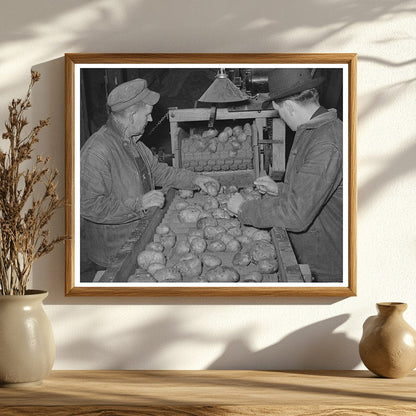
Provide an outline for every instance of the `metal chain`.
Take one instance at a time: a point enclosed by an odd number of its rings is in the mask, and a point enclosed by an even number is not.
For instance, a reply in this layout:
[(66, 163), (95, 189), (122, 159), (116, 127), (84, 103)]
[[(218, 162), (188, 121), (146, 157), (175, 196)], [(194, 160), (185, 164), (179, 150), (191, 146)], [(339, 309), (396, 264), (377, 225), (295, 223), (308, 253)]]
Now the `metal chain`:
[(169, 111), (167, 112), (162, 117), (150, 131), (148, 134), (149, 136), (153, 134), (153, 133), (160, 125), (168, 116), (169, 115)]

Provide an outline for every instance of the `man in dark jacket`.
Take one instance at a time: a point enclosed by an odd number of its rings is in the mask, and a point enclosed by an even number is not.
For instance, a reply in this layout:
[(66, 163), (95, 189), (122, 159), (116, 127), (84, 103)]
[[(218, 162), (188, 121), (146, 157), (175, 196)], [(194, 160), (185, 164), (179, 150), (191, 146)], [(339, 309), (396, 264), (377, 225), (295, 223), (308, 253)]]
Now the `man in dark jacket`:
[(271, 195), (259, 201), (245, 201), (240, 194), (235, 194), (228, 203), (228, 209), (237, 214), (243, 223), (262, 228), (280, 226), (287, 229), (299, 262), (309, 264), (315, 282), (342, 282), (343, 274), (343, 130), (342, 123), (337, 117), (336, 110), (328, 110), (320, 106), (318, 94), (315, 88), (323, 82), (322, 78), (312, 78), (309, 69), (276, 69), (269, 74), (270, 100), (282, 119), (296, 133), (291, 150), (283, 183), (276, 183), (268, 176), (261, 176), (254, 182), (260, 190)]
[[(183, 169), (174, 168), (159, 162), (157, 157), (140, 140), (148, 122), (152, 121), (151, 114), (153, 107), (160, 98), (159, 94), (147, 88), (147, 82), (143, 79), (135, 79), (118, 86), (111, 91), (107, 100), (111, 113), (106, 124), (89, 138), (81, 149), (80, 202), (80, 213), (83, 221), (82, 232), (85, 238), (81, 249), (85, 266), (84, 270), (89, 267), (94, 270), (105, 269), (111, 264), (114, 257), (136, 227), (140, 219), (148, 215), (148, 209), (154, 207), (162, 207), (165, 199), (163, 191), (170, 188), (185, 189), (201, 189), (206, 190), (205, 185), (211, 181), (219, 185), (215, 179)], [(86, 253), (89, 260), (84, 261)], [(155, 190), (156, 186), (163, 190)]]

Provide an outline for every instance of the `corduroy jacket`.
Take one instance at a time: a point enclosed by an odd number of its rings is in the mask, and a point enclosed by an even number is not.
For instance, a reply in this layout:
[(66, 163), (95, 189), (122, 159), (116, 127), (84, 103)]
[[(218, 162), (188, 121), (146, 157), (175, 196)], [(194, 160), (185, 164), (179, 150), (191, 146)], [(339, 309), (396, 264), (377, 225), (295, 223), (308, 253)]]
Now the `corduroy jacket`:
[(82, 219), (83, 233), (86, 239), (85, 246), (88, 251), (88, 258), (100, 266), (107, 267), (111, 264), (111, 260), (135, 228), (139, 220), (146, 215), (146, 211), (142, 209), (141, 200), (143, 195), (156, 187), (161, 187), (165, 190), (171, 188), (194, 189), (193, 181), (196, 174), (187, 170), (174, 168), (158, 161), (149, 148), (140, 142), (135, 143), (133, 139), (124, 134), (120, 125), (111, 116), (106, 124), (89, 138), (81, 149), (80, 164), (80, 212)]
[(242, 204), (239, 216), (243, 223), (262, 228), (280, 226), (287, 229), (299, 262), (308, 264), (316, 281), (325, 282), (341, 282), (343, 267), (343, 158), (342, 123), (337, 117), (335, 110), (330, 110), (313, 118), (306, 123), (298, 127), (288, 161), (284, 181), (279, 186), (278, 197), (265, 198), (260, 201), (247, 201)]

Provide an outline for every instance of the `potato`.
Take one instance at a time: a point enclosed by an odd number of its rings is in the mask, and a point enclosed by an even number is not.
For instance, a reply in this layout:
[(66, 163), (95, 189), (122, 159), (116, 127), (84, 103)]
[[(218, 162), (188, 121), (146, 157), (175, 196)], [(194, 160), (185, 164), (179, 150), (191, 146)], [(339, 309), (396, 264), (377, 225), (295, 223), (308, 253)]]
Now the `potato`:
[(232, 193), (230, 194), (238, 192), (238, 188), (234, 185), (230, 185), (228, 188), (228, 193)]
[(189, 253), (191, 249), (191, 246), (189, 242), (185, 240), (181, 240), (183, 241), (178, 241), (175, 246), (175, 253), (179, 255), (181, 255)]
[(166, 263), (166, 259), (163, 253), (156, 251), (149, 250), (145, 250), (140, 253), (139, 254), (137, 258), (137, 262), (139, 266), (140, 267), (146, 270), (147, 270), (150, 265), (151, 264), (156, 263), (165, 265), (164, 264)]
[(176, 203), (175, 208), (180, 211), (181, 210), (182, 210), (188, 207), (189, 205), (189, 203), (185, 201), (180, 201)]
[(249, 252), (244, 251), (240, 251), (235, 254), (233, 258), (232, 263), (235, 266), (248, 266), (251, 262), (251, 256)]
[(197, 206), (189, 206), (189, 207), (182, 210), (178, 213), (178, 218), (180, 222), (185, 223), (190, 223), (197, 222), (200, 217), (201, 217), (202, 210), (203, 209)]
[(226, 246), (222, 241), (214, 240), (210, 242), (208, 242), (207, 246), (207, 250), (213, 252), (222, 252), (226, 250)]
[(217, 140), (213, 139), (211, 139), (207, 148), (208, 148), (208, 150), (212, 153), (216, 153), (218, 145), (218, 144)]
[(241, 149), (242, 148), (242, 144), (236, 140), (234, 140), (230, 142), (232, 149), (233, 150), (237, 151)]
[(258, 240), (262, 240), (266, 241), (271, 242), (271, 237), (269, 232), (265, 230), (259, 230), (255, 232), (254, 232), (252, 236), (252, 239), (256, 241)]
[(273, 259), (276, 257), (276, 253), (275, 248), (272, 244), (266, 241), (260, 240), (253, 242), (251, 247), (250, 250), (250, 254), (253, 262), (257, 263), (261, 260), (268, 259)]
[(172, 268), (168, 267), (170, 268), (165, 268), (157, 270), (154, 274), (153, 277), (159, 282), (172, 282), (181, 281), (182, 277), (180, 273)]
[(228, 229), (228, 233), (233, 236), (236, 237), (241, 236), (243, 234), (241, 228), (239, 227), (232, 227)]
[(150, 273), (142, 273), (138, 275), (134, 274), (130, 276), (129, 277), (127, 281), (130, 283), (141, 282), (156, 282), (156, 280), (152, 277)]
[(201, 276), (196, 276), (184, 279), (186, 282), (191, 283), (195, 282), (196, 283), (207, 282), (207, 281), (204, 275), (199, 275)]
[(192, 198), (194, 193), (193, 190), (179, 190), (178, 193), (180, 197), (185, 199), (190, 198)]
[(225, 230), (223, 227), (217, 226), (207, 226), (203, 229), (204, 233), (204, 237), (209, 240), (212, 239), (213, 239), (219, 234), (225, 232)]
[(160, 224), (156, 229), (156, 233), (160, 235), (165, 235), (170, 233), (171, 232), (170, 228), (166, 225), (164, 224)]
[(241, 250), (241, 244), (239, 241), (234, 238), (226, 244), (226, 251), (235, 252), (237, 252)]
[(202, 135), (197, 133), (192, 134), (188, 139), (184, 139), (188, 142), (192, 142), (191, 143), (202, 138)]
[(198, 238), (204, 238), (204, 233), (202, 229), (193, 229), (191, 230), (190, 230), (187, 237), (187, 241), (190, 243), (191, 243), (193, 239)]
[(190, 248), (193, 254), (200, 254), (204, 252), (205, 251), (207, 247), (207, 243), (206, 242), (203, 238), (196, 237), (191, 241), (190, 246)]
[(241, 132), (237, 137), (237, 141), (240, 143), (244, 143), (247, 139), (247, 135), (243, 132)]
[(233, 236), (228, 233), (228, 232), (225, 231), (220, 233), (215, 236), (215, 239), (221, 241), (226, 245), (231, 241), (235, 239)]
[(215, 209), (212, 213), (212, 217), (217, 219), (219, 218), (226, 219), (230, 219), (231, 217), (229, 213), (223, 209), (219, 208), (217, 209)]
[(217, 267), (221, 265), (222, 264), (222, 260), (219, 257), (205, 253), (202, 257), (201, 259), (204, 266), (208, 269)]
[(218, 142), (222, 143), (226, 143), (227, 142), (229, 137), (227, 132), (224, 131), (222, 132), (218, 135)]
[(158, 270), (165, 268), (165, 266), (164, 264), (154, 263), (152, 264), (150, 264), (147, 271), (152, 275)]
[(198, 220), (196, 225), (198, 229), (203, 229), (208, 226), (217, 226), (218, 224), (217, 220), (211, 217), (204, 217), (206, 218), (201, 218)]
[(146, 245), (145, 250), (149, 250), (154, 251), (163, 252), (164, 248), (162, 244), (161, 243), (151, 242)]
[(200, 207), (201, 209), (200, 219), (201, 218), (208, 218), (212, 217), (211, 213), (207, 211)]
[(216, 209), (219, 207), (219, 203), (218, 202), (215, 198), (210, 196), (205, 201), (203, 205), (203, 209), (207, 211)]
[(242, 245), (246, 245), (250, 243), (252, 240), (248, 237), (244, 235), (240, 235), (242, 236), (237, 236), (236, 238)]
[(252, 128), (250, 124), (249, 123), (245, 123), (243, 127), (243, 131), (246, 135), (247, 136), (252, 136)]
[(195, 277), (200, 275), (202, 271), (202, 265), (201, 260), (197, 257), (191, 254), (183, 258), (174, 266), (175, 270), (179, 271), (184, 278)]
[(215, 197), (218, 195), (220, 188), (220, 186), (218, 182), (216, 182), (212, 181), (214, 182), (209, 182), (205, 184), (205, 185), (208, 195)]
[(209, 143), (209, 141), (199, 135), (195, 135), (195, 141), (194, 141), (196, 148), (196, 150), (201, 152), (205, 151)]
[(224, 130), (224, 134), (225, 132), (228, 136), (228, 137), (232, 136), (233, 132), (232, 128), (230, 127), (226, 127)]
[(275, 259), (264, 259), (259, 261), (258, 260), (257, 267), (259, 272), (268, 274), (277, 272), (278, 268), (278, 261)]
[(168, 250), (174, 247), (176, 242), (176, 235), (174, 234), (167, 234), (169, 235), (164, 235), (160, 236), (160, 243), (163, 245), (164, 249)]
[(218, 131), (215, 129), (208, 129), (202, 133), (202, 137), (208, 139), (215, 137), (218, 135)]
[(234, 283), (239, 281), (240, 277), (238, 272), (233, 268), (225, 266), (219, 266), (209, 271), (205, 274), (205, 278), (206, 276), (208, 282), (229, 282)]
[(258, 231), (258, 229), (250, 226), (244, 226), (242, 227), (243, 235), (244, 235), (251, 239), (254, 233)]
[(242, 276), (241, 277), (241, 281), (244, 282), (252, 282), (257, 283), (262, 282), (263, 278), (262, 274), (260, 272), (252, 271)]
[(223, 227), (228, 230), (235, 227), (240, 227), (240, 221), (236, 218), (231, 218), (229, 219), (217, 219), (219, 225)]
[(237, 137), (239, 134), (243, 132), (243, 128), (239, 125), (235, 125), (237, 126), (233, 127), (232, 132), (233, 130), (233, 135)]

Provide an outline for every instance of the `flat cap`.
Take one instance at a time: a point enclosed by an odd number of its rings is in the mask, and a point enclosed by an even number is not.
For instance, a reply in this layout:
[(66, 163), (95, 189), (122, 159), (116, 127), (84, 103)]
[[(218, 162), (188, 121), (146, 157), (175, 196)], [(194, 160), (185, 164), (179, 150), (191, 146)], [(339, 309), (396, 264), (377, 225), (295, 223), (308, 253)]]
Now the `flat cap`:
[(108, 106), (110, 107), (112, 112), (116, 112), (121, 111), (135, 104), (142, 102), (154, 106), (159, 100), (160, 94), (147, 88), (147, 81), (143, 79), (138, 78), (119, 85), (112, 90), (108, 96), (107, 101)]

